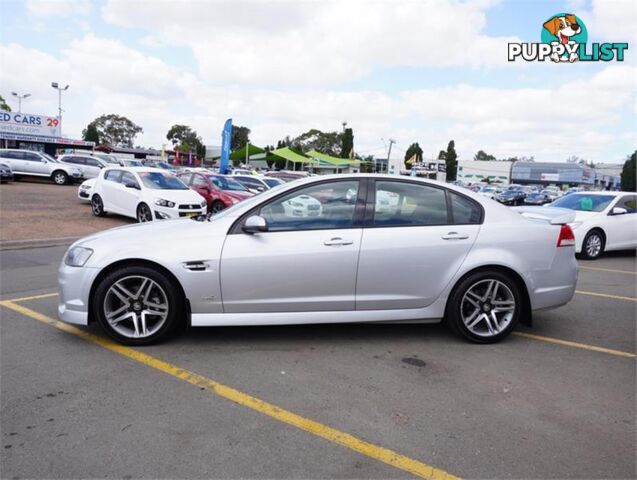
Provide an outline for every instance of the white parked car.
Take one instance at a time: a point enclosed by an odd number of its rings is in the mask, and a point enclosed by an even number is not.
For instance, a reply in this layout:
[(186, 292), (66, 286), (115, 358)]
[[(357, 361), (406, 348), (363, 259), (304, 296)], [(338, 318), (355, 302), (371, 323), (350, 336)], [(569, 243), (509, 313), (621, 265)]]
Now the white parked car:
[(569, 223), (575, 235), (576, 245), (576, 251), (582, 258), (591, 260), (599, 258), (605, 251), (633, 249), (637, 248), (637, 194), (629, 192), (592, 191), (570, 193), (543, 207), (524, 207), (517, 209), (526, 215), (547, 218), (562, 214), (566, 211), (574, 211), (575, 215), (574, 221)]
[[(262, 325), (404, 321), (437, 322), (444, 317), (454, 330), (472, 342), (491, 343), (506, 337), (519, 322), (529, 323), (532, 310), (564, 306), (574, 294), (577, 277), (573, 232), (567, 224), (576, 216), (570, 211), (549, 220), (528, 219), (497, 203), (458, 187), (423, 179), (385, 175), (343, 174), (304, 179), (261, 193), (212, 216), (124, 227), (99, 232), (75, 242), (68, 250), (59, 268), (59, 316), (62, 321), (83, 325), (95, 319), (112, 338), (125, 344), (146, 345), (166, 337), (179, 326)], [(315, 216), (298, 215), (284, 205), (303, 197), (312, 198), (305, 205), (321, 204)], [(390, 193), (397, 195), (402, 208), (379, 212), (376, 199)], [(166, 190), (153, 190), (150, 199), (164, 198)], [(99, 178), (95, 190), (106, 182)]]
[(82, 180), (83, 176), (80, 170), (74, 166), (60, 162), (46, 153), (26, 150), (14, 149), (0, 149), (0, 160), (4, 163), (8, 164), (14, 175), (14, 180), (22, 176), (29, 176), (44, 177), (52, 179), (57, 185), (61, 185)]
[(140, 222), (148, 222), (153, 220), (167, 219), (206, 214), (207, 203), (203, 197), (193, 190), (189, 189), (180, 179), (170, 172), (160, 169), (145, 167), (118, 167), (106, 169), (97, 177), (90, 196), (93, 215), (102, 216), (109, 212), (135, 218)]
[(97, 178), (90, 178), (81, 183), (78, 189), (78, 199), (84, 202), (90, 203), (91, 199), (91, 194)]
[(81, 171), (84, 178), (94, 178), (98, 176), (102, 169), (112, 165), (97, 157), (86, 154), (81, 154), (76, 153), (72, 154), (64, 154), (57, 157), (57, 160), (63, 163), (69, 164), (77, 168)]

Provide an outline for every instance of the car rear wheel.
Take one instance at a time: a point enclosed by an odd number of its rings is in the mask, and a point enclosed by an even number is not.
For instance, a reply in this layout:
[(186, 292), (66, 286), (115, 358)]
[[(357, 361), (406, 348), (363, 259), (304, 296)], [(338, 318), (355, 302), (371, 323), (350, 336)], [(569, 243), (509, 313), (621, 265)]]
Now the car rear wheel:
[(214, 214), (215, 214), (225, 209), (226, 207), (224, 203), (220, 201), (216, 201), (212, 203), (211, 208), (211, 213)]
[(143, 266), (130, 266), (118, 269), (107, 275), (97, 286), (93, 300), (93, 311), (100, 325), (111, 338), (126, 345), (147, 345), (158, 342), (172, 333), (182, 318), (184, 301), (179, 289), (172, 279), (160, 271)]
[(448, 301), (446, 316), (446, 321), (456, 333), (475, 343), (493, 343), (499, 341), (509, 335), (519, 320), (523, 304), (521, 292), (517, 284), (506, 275), (498, 271), (480, 271), (467, 276), (457, 285)]
[(141, 223), (149, 222), (153, 220), (152, 212), (146, 203), (142, 203), (138, 206), (137, 211), (137, 220), (140, 224)]
[(69, 179), (67, 174), (64, 172), (59, 170), (54, 172), (53, 171), (52, 178), (55, 184), (59, 185), (63, 185), (67, 184)]
[(605, 242), (603, 234), (598, 230), (593, 230), (588, 232), (583, 242), (582, 246), (581, 257), (587, 260), (595, 260), (599, 258), (604, 253)]
[(93, 196), (91, 200), (91, 204), (92, 212), (95, 216), (100, 217), (105, 216), (106, 212), (104, 210), (103, 202), (101, 198), (98, 194), (93, 195)]

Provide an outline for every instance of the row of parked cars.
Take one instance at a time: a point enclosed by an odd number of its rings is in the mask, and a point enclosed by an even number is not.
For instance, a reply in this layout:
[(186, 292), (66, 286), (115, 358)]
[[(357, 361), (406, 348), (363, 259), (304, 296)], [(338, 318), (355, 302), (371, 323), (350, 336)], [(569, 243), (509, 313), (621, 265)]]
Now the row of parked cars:
[(466, 187), (481, 195), (495, 200), (503, 204), (512, 206), (521, 205), (543, 205), (551, 202), (563, 195), (563, 192), (556, 187), (545, 187), (541, 186), (512, 184), (505, 187), (496, 185), (473, 185)]

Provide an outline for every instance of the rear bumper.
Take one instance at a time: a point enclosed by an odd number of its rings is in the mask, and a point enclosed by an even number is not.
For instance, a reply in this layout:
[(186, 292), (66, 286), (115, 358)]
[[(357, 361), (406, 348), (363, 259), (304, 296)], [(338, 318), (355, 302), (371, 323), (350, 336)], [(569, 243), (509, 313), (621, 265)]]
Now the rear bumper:
[(578, 266), (573, 247), (556, 248), (557, 249), (550, 269), (533, 273), (533, 288), (529, 290), (529, 294), (532, 310), (538, 310), (556, 308), (566, 304), (570, 301), (575, 293), (578, 275)]

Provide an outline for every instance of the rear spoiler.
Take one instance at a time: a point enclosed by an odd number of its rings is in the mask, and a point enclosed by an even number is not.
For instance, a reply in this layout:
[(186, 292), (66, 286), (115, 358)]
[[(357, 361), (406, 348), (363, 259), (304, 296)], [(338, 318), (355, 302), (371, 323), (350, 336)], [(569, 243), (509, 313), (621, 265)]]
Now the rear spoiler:
[(571, 223), (575, 221), (575, 211), (568, 209), (553, 207), (513, 207), (511, 208), (523, 216), (530, 219), (535, 219), (548, 221), (551, 225), (561, 225)]

